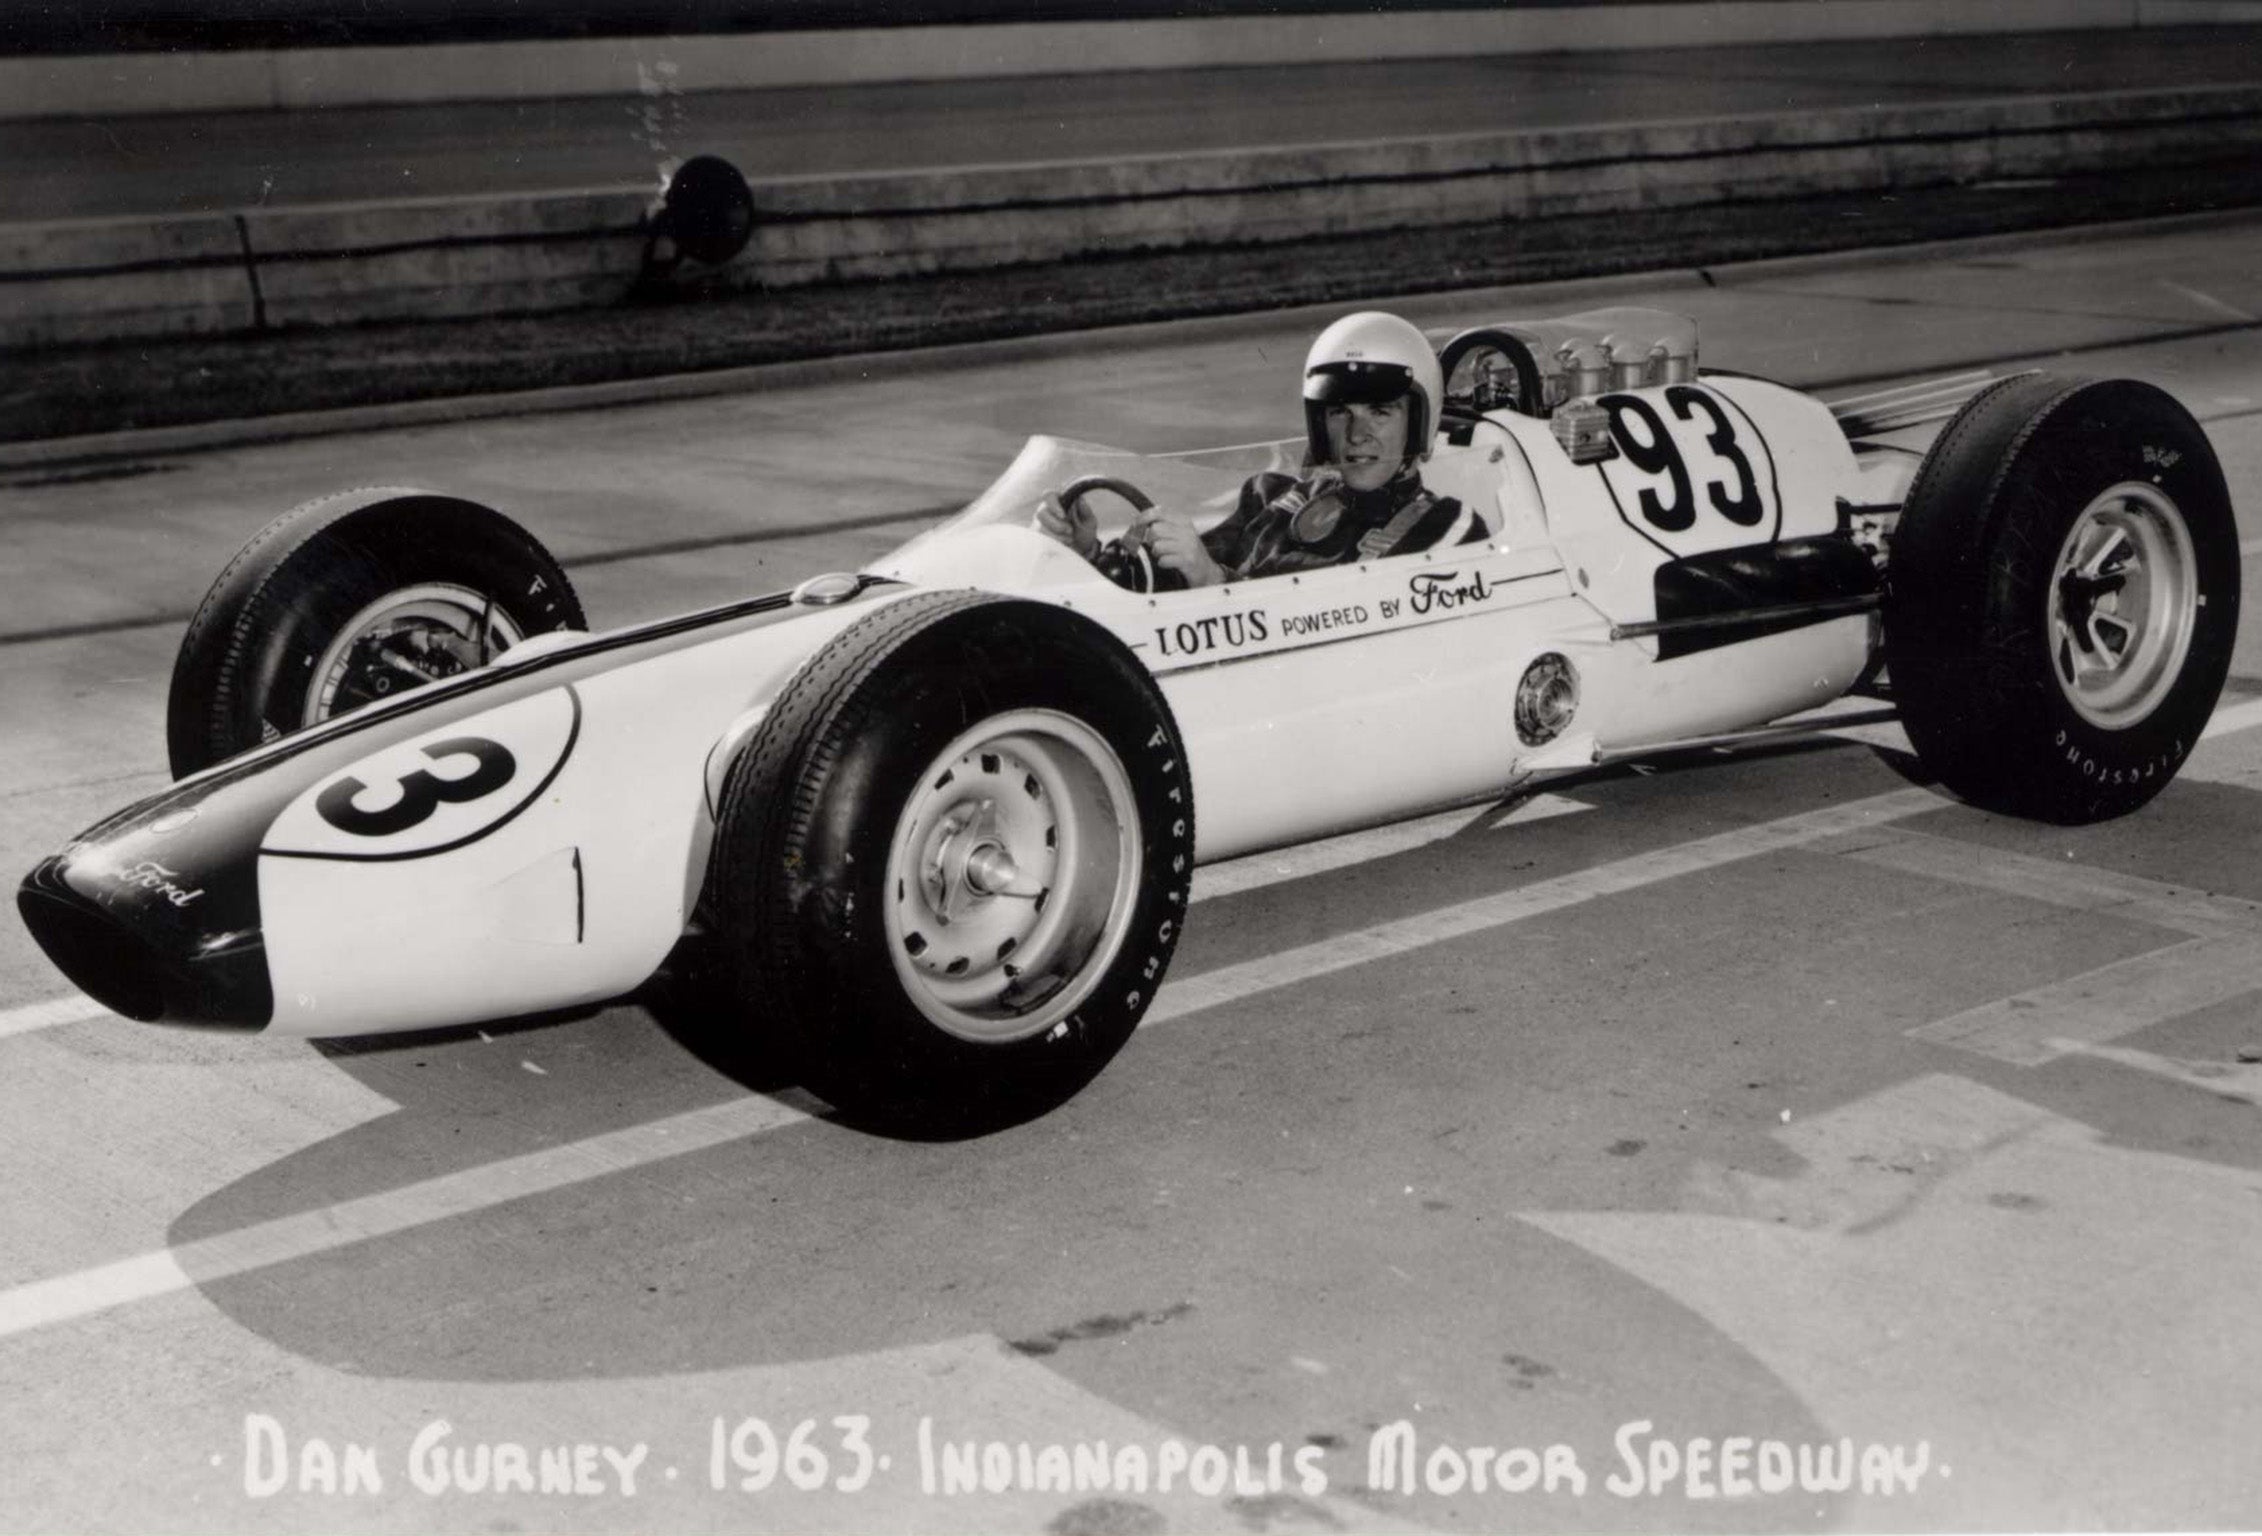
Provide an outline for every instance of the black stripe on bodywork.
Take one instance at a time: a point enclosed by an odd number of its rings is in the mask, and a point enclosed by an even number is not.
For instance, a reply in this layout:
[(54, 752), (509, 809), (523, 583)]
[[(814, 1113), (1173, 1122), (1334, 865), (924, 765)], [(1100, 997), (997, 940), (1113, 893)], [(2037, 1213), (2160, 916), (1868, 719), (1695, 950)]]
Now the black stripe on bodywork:
[[(217, 819), (254, 851), (264, 841), (274, 819), (308, 785), (324, 779), (380, 749), (431, 727), (420, 716), (446, 710), (461, 716), (486, 710), (623, 665), (704, 641), (711, 633), (753, 628), (795, 612), (790, 593), (778, 593), (591, 637), (567, 649), (514, 664), (504, 660), (454, 678), (428, 684), (294, 733), (206, 769), (102, 820), (73, 841), (97, 846), (131, 834), (136, 826), (175, 811), (196, 808)], [(269, 775), (268, 769), (303, 758), (301, 774)], [(869, 579), (864, 590), (895, 584)], [(208, 819), (199, 830), (200, 838), (214, 829)]]
[[(775, 614), (792, 607), (791, 593), (773, 593), (741, 602), (591, 636), (566, 649), (514, 664), (506, 654), (490, 664), (453, 678), (426, 684), (298, 731), (181, 781), (180, 790), (209, 786), (318, 749), (343, 734), (359, 734), (411, 713), (424, 711), (477, 694), (497, 692), (502, 696), (477, 706), (484, 710), (622, 664), (621, 651), (648, 649), (658, 655), (703, 638), (699, 632)], [(356, 757), (373, 749), (357, 748)]]

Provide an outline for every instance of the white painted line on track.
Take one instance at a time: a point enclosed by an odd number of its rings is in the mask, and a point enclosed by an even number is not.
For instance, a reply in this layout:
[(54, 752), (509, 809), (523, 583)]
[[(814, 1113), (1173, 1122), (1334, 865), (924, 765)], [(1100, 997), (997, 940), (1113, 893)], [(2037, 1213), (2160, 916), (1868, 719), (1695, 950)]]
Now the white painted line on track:
[(1849, 855), (1862, 862), (2083, 911), (2097, 912), (2178, 931), (2190, 937), (2178, 942), (1906, 1030), (1907, 1037), (1953, 1047), (2014, 1065), (2037, 1066), (2262, 988), (2262, 903), (2199, 892), (2127, 874), (1992, 850), (1979, 859), (1957, 843), (1906, 835), (1890, 844), (1856, 850)]
[(1168, 984), (1146, 1016), (1143, 1028), (1314, 978), (1735, 861), (1795, 847), (1942, 807), (1946, 802), (1929, 790), (1911, 788), (1625, 858), (1556, 878), (1292, 949)]
[(2247, 1063), (2232, 1065), (2214, 1061), (2195, 1061), (2159, 1055), (2131, 1048), (2063, 1041), (2065, 1052), (2100, 1059), (2194, 1088), (2218, 1097), (2230, 1096), (2262, 1108), (2262, 1065)]
[(2076, 1050), (2131, 1034), (2162, 1022), (2242, 997), (2262, 987), (2262, 943), (2251, 933), (2232, 938), (2193, 938), (1905, 1031), (1907, 1037), (1949, 1046), (2022, 1067), (2040, 1066)]
[(2240, 553), (2242, 557), (2250, 557), (2262, 554), (2262, 537), (2245, 541), (2240, 546)]
[(255, 1225), (0, 1292), (0, 1337), (95, 1314), (256, 1270), (568, 1187), (810, 1120), (809, 1111), (764, 1096), (731, 1101)]
[(2082, 911), (2099, 912), (2207, 938), (2262, 934), (2262, 902), (2203, 892), (2117, 871), (1993, 849), (1978, 850), (1953, 840), (1905, 832), (1890, 843), (1852, 850), (1849, 856), (1872, 865)]
[(2246, 323), (2254, 323), (2258, 317), (2238, 307), (2205, 292), (2177, 282), (2163, 278), (2156, 280), (2161, 287), (2188, 299), (2200, 307), (2224, 318)]
[(75, 994), (0, 1012), (0, 1038), (61, 1025), (107, 1016), (110, 1010), (82, 995)]
[(2201, 732), (2202, 739), (2208, 739), (2262, 725), (2262, 697), (2225, 707), (2219, 707)]
[(159, 1250), (57, 1278), (18, 1286), (8, 1293), (5, 1313), (0, 1315), (0, 1334), (13, 1334), (189, 1289), (194, 1283), (181, 1268), (174, 1250)]

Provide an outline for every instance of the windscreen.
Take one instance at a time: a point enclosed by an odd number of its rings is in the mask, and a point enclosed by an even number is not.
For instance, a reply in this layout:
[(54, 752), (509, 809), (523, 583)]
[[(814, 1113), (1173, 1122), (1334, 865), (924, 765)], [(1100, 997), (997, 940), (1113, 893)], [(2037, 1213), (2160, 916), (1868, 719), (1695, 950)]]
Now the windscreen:
[[(923, 542), (957, 531), (996, 524), (1027, 526), (1041, 498), (1087, 476), (1099, 475), (1125, 481), (1150, 497), (1158, 508), (1183, 513), (1204, 529), (1231, 513), (1245, 477), (1266, 470), (1294, 471), (1300, 461), (1301, 439), (1223, 447), (1178, 454), (1147, 455), (1049, 436), (1032, 437), (1005, 472), (960, 512), (903, 547), (906, 553)], [(1120, 532), (1134, 515), (1130, 504), (1106, 490), (1090, 492), (1088, 502), (1098, 519), (1103, 539)]]

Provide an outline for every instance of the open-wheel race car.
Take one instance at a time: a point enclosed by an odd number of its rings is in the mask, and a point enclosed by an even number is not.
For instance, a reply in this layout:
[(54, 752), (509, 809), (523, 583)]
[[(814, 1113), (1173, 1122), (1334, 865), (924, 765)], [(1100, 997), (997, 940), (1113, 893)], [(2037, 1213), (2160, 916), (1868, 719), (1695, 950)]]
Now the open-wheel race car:
[[(306, 504), (258, 533), (220, 577), (182, 640), (169, 706), (173, 786), (91, 828), (29, 873), (18, 899), (29, 929), (73, 982), (127, 1018), (312, 1036), (422, 1030), (573, 1007), (632, 994), (686, 947), (709, 957), (711, 1028), (753, 1032), (846, 1114), (937, 1129), (991, 1126), (1060, 1102), (1109, 1061), (1165, 981), (1195, 864), (1499, 796), (1551, 777), (1691, 743), (1742, 740), (1853, 692), (1890, 704), (1931, 776), (1977, 806), (2067, 822), (2124, 814), (2161, 789), (2198, 739), (2226, 672), (2238, 608), (2238, 544), (2223, 477), (2201, 427), (2154, 386), (2031, 375), (1892, 391), (1832, 406), (1760, 378), (1699, 371), (1692, 322), (1628, 307), (1462, 332), (1442, 349), (1447, 405), (1423, 478), (1474, 521), (1426, 550), (1175, 592), (1127, 589), (1030, 524), (1042, 496), (1223, 516), (1254, 458), (1140, 455), (1040, 437), (972, 504), (870, 567), (685, 616), (588, 634), (565, 573), (529, 534), (493, 509), (422, 490), (363, 490)], [(1924, 451), (1893, 436), (1953, 414)]]

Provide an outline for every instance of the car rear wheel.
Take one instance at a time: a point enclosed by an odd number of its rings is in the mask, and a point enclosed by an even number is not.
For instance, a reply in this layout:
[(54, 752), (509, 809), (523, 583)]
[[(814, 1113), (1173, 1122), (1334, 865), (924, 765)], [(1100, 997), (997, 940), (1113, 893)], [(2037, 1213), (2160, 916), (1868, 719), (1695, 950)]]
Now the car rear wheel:
[(2074, 824), (2120, 815), (2150, 800), (2174, 775), (2211, 715), (2229, 664), (2240, 594), (2237, 534), (2221, 470), (2203, 429), (2170, 395), (2138, 381), (2072, 381), (2035, 375), (2004, 381), (1972, 400), (1943, 433), (1917, 476), (1892, 539), (1884, 620), (1888, 670), (1907, 730), (1925, 766), (1963, 798), (1990, 809)]
[(889, 603), (840, 636), (787, 683), (727, 779), (708, 886), (717, 940), (740, 1014), (782, 1047), (805, 1083), (855, 1120), (918, 1134), (968, 1134), (1010, 1123), (1063, 1102), (1094, 1076), (1128, 1039), (1163, 979), (1184, 915), (1193, 855), (1193, 811), (1185, 755), (1167, 705), (1143, 667), (1112, 635), (1049, 604), (936, 592)]
[(168, 701), (167, 734), (171, 769), (178, 778), (357, 706), (476, 667), (533, 634), (587, 627), (565, 572), (533, 536), (503, 514), (464, 499), (387, 489), (355, 491), (306, 503), (267, 525), (226, 567), (191, 620), (177, 654)]

